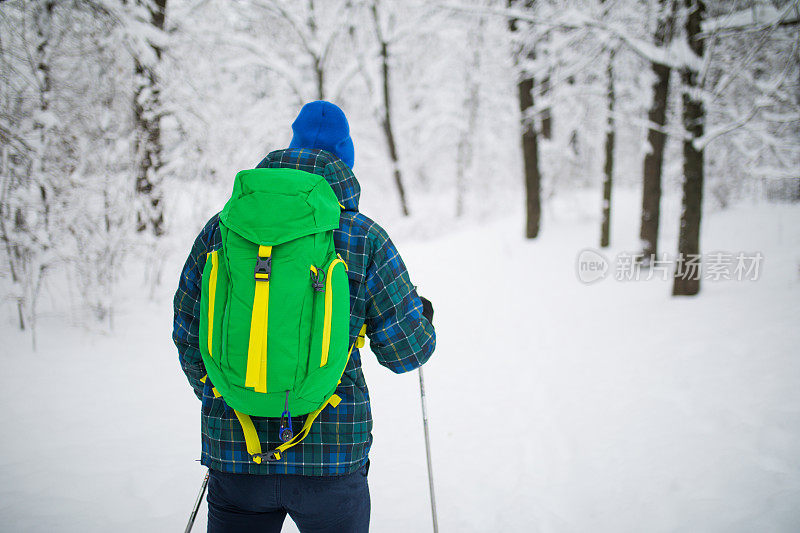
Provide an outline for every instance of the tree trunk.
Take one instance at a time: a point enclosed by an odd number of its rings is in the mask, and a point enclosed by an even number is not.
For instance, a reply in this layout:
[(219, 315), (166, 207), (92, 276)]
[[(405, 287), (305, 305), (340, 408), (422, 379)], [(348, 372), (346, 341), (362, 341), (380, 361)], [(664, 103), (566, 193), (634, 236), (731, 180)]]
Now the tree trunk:
[(613, 65), (615, 53), (613, 49), (609, 51), (609, 56), (607, 68), (607, 126), (605, 144), (605, 152), (602, 217), (600, 246), (604, 248), (609, 246), (610, 240), (611, 198), (612, 194), (615, 134), (615, 121), (614, 117), (615, 99), (614, 74)]
[[(31, 152), (30, 164), (26, 165), (23, 177), (27, 183), (22, 187), (29, 188), (30, 195), (25, 201), (27, 208), (18, 206), (14, 215), (15, 234), (24, 233), (28, 238), (21, 240), (17, 238), (12, 246), (13, 256), (9, 257), (10, 262), (15, 263), (21, 284), (21, 294), (18, 298), (18, 315), (21, 329), (29, 328), (35, 344), (36, 296), (37, 276), (41, 275), (46, 267), (43, 263), (55, 239), (51, 225), (50, 208), (55, 200), (54, 181), (49, 173), (52, 169), (51, 160), (51, 145), (54, 138), (52, 122), (44, 117), (50, 111), (53, 85), (51, 68), (54, 30), (53, 18), (56, 5), (54, 0), (35, 2), (33, 9), (33, 24), (36, 38), (34, 52), (30, 58), (34, 73), (38, 101), (36, 106), (39, 116), (33, 119), (33, 133), (38, 144)], [(30, 205), (38, 195), (39, 206)]]
[(533, 117), (529, 116), (534, 104), (532, 91), (534, 86), (534, 80), (531, 76), (518, 82), (518, 94), (522, 119), (522, 144), (525, 174), (526, 204), (526, 238), (532, 239), (537, 237), (540, 229), (541, 205), (540, 201), (541, 187), (541, 177), (538, 160), (538, 140)]
[[(663, 158), (666, 136), (663, 130), (666, 123), (666, 113), (668, 101), (671, 70), (668, 66), (652, 62), (651, 66), (655, 79), (652, 88), (652, 102), (648, 113), (649, 127), (647, 139), (649, 149), (644, 159), (642, 205), (640, 236), (643, 260), (647, 265), (651, 256), (657, 253), (659, 227)], [(656, 46), (663, 47), (667, 46), (672, 38), (675, 13), (675, 0), (659, 0), (659, 7), (663, 10), (667, 9), (669, 1), (669, 12), (658, 17), (654, 41)]]
[(457, 149), (456, 174), (456, 216), (461, 217), (464, 213), (467, 188), (467, 174), (472, 167), (476, 129), (480, 104), (480, 75), (481, 53), (483, 46), (483, 37), (485, 22), (484, 16), (480, 18), (476, 26), (471, 28), (469, 32), (469, 41), (472, 53), (471, 62), (465, 70), (465, 81), (466, 93), (464, 105), (467, 115), (466, 126), (462, 129)]
[[(160, 121), (160, 89), (156, 71), (162, 52), (159, 46), (150, 44), (156, 58), (154, 62), (144, 61), (138, 56), (134, 56), (135, 82), (133, 106), (135, 134), (135, 153), (136, 191), (138, 199), (137, 214), (137, 231), (142, 232), (149, 230), (157, 237), (164, 233), (164, 212), (158, 174), (163, 164)], [(159, 31), (164, 30), (165, 14), (167, 0), (136, 0), (141, 4), (146, 5), (150, 16), (150, 24)]]
[[(53, 0), (42, 2), (35, 15), (37, 40), (35, 57), (39, 99), (39, 110), (43, 117), (49, 110), (52, 86), (52, 78), (50, 70), (50, 56), (53, 12), (56, 4)], [(50, 127), (37, 119), (34, 123), (34, 129), (37, 133), (39, 144), (39, 150), (36, 158), (37, 162), (34, 179), (38, 186), (42, 209), (45, 234), (49, 236), (50, 224), (50, 185), (47, 178), (47, 163), (49, 143), (49, 133)], [(45, 243), (44, 250), (49, 247)]]
[[(317, 100), (326, 100), (324, 86), (325, 81), (324, 58), (316, 53), (312, 53), (311, 58), (313, 65), (314, 74), (316, 81), (316, 93)], [(316, 38), (317, 28), (316, 17), (319, 16), (315, 12), (315, 1), (309, 0), (308, 4), (309, 14), (307, 24), (312, 35)], [(353, 6), (345, 5), (348, 10)]]
[(322, 63), (320, 59), (314, 56), (314, 67), (315, 75), (317, 82), (317, 100), (325, 100), (324, 81), (324, 69)]
[[(552, 140), (552, 108), (549, 106), (542, 110), (541, 117), (541, 134), (543, 139), (548, 140)], [(543, 97), (547, 97), (550, 90), (550, 76), (548, 75), (541, 81), (541, 93)]]
[(392, 123), (389, 60), (389, 44), (385, 38), (381, 29), (377, 4), (379, 0), (374, 0), (371, 7), (376, 32), (380, 47), (380, 55), (382, 63), (382, 83), (383, 111), (381, 121), (393, 169), (393, 174), (399, 197), (403, 215), (407, 217), (410, 213), (408, 206), (400, 168), (399, 158)]
[[(12, 243), (6, 224), (6, 219), (11, 219), (8, 207), (8, 197), (9, 183), (12, 178), (9, 163), (8, 144), (2, 144), (0, 147), (0, 177), (7, 178), (2, 181), (2, 186), (0, 189), (0, 238), (2, 239), (7, 257), (12, 284), (15, 286), (21, 285), (22, 281), (17, 273), (17, 264), (20, 260), (18, 247), (16, 243)], [(24, 299), (18, 296), (16, 298), (19, 326), (20, 330), (25, 330), (24, 305)], [(17, 208), (16, 217), (21, 216), (21, 212)]]
[[(525, 175), (526, 205), (526, 238), (532, 239), (537, 237), (540, 229), (541, 205), (541, 176), (538, 159), (538, 141), (533, 114), (534, 106), (533, 89), (535, 85), (535, 81), (532, 75), (520, 73), (521, 77), (517, 84), (522, 130), (522, 145)], [(515, 52), (515, 63), (519, 65), (525, 46), (520, 46)], [(509, 19), (509, 28), (512, 33), (517, 31), (518, 19)], [(533, 9), (534, 0), (526, 0), (523, 5), (527, 9)], [(535, 55), (532, 48), (526, 55), (528, 59), (534, 59)], [(508, 0), (509, 7), (513, 7), (514, 1)]]
[[(699, 74), (686, 67), (682, 70), (683, 91), (683, 125), (690, 138), (683, 141), (683, 166), (684, 176), (682, 210), (679, 238), (678, 263), (679, 268), (691, 257), (698, 257), (700, 253), (699, 239), (702, 210), (704, 171), (704, 151), (696, 147), (693, 141), (702, 136), (704, 131), (704, 110), (700, 94), (700, 83)], [(696, 56), (702, 57), (704, 50), (703, 40), (697, 36), (700, 32), (705, 9), (704, 3), (699, 0), (686, 0), (686, 5), (690, 12), (686, 22), (686, 30), (689, 46)], [(700, 274), (687, 277), (685, 269), (678, 268), (675, 273), (673, 289), (673, 295), (696, 295), (700, 289)]]

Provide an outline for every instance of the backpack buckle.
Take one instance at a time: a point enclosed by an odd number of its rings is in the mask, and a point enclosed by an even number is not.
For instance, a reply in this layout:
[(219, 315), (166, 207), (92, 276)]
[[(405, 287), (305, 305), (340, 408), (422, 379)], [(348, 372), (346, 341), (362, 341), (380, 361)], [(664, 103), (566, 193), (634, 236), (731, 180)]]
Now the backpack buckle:
[(250, 457), (254, 459), (259, 458), (260, 462), (264, 460), (268, 462), (281, 461), (281, 454), (278, 449), (274, 449), (264, 453), (258, 454), (254, 454)]
[(324, 292), (324, 283), (320, 282), (320, 277), (324, 277), (324, 271), (321, 269), (317, 269), (317, 272), (312, 271), (310, 274), (311, 276), (312, 287), (314, 291), (319, 292)]
[(254, 279), (264, 281), (269, 281), (270, 276), (271, 272), (271, 256), (263, 257), (257, 256), (257, 260), (254, 273)]

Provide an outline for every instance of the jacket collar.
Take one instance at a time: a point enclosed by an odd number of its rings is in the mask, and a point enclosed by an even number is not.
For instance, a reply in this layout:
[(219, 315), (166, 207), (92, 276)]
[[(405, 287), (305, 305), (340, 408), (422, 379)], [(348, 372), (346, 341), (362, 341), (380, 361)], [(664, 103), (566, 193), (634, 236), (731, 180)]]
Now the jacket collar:
[(331, 186), (338, 200), (345, 210), (358, 211), (358, 204), (360, 196), (360, 185), (352, 171), (343, 161), (333, 154), (324, 150), (300, 148), (293, 148), (271, 151), (255, 168), (293, 168), (323, 176)]

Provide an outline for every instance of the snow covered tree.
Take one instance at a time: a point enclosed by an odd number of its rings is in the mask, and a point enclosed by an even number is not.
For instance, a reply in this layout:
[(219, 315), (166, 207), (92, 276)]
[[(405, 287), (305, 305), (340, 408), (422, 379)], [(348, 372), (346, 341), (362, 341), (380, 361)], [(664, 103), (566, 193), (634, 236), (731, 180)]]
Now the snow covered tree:
[[(392, 86), (390, 76), (390, 38), (386, 33), (392, 31), (391, 27), (394, 17), (389, 16), (387, 22), (383, 21), (384, 15), (379, 0), (371, 0), (370, 9), (375, 35), (378, 45), (381, 65), (380, 86), (381, 100), (380, 121), (384, 134), (392, 168), (392, 172), (397, 190), (403, 216), (410, 215), (400, 164), (397, 143), (395, 139), (395, 131), (392, 120)], [(390, 26), (384, 30), (384, 25)]]
[(59, 259), (53, 245), (59, 242), (59, 226), (55, 224), (63, 187), (58, 181), (59, 124), (54, 107), (53, 67), (54, 55), (62, 37), (56, 21), (61, 12), (54, 1), (39, 1), (20, 4), (14, 3), (4, 7), (3, 14), (3, 69), (3, 101), (2, 126), (3, 136), (9, 140), (3, 149), (2, 234), (13, 285), (12, 293), (17, 305), (20, 328), (35, 331), (36, 304), (46, 272), (54, 267)]
[(472, 168), (476, 142), (476, 133), (481, 103), (481, 70), (482, 52), (486, 22), (484, 15), (477, 15), (474, 21), (467, 22), (468, 26), (466, 31), (467, 35), (468, 58), (464, 70), (464, 91), (463, 108), (466, 116), (461, 125), (459, 134), (456, 158), (456, 217), (464, 216), (465, 209), (465, 199), (469, 185), (467, 176)]
[[(652, 99), (648, 115), (647, 151), (644, 160), (642, 179), (642, 206), (640, 232), (642, 261), (647, 265), (650, 257), (657, 253), (662, 189), (662, 177), (665, 145), (668, 136), (664, 130), (666, 124), (671, 74), (672, 70), (668, 63), (651, 58), (650, 67), (654, 78), (652, 85)], [(652, 3), (656, 13), (653, 37), (653, 44), (662, 49), (668, 48), (673, 38), (677, 0), (660, 0)]]
[[(521, 26), (525, 23), (516, 18), (510, 18), (508, 23), (510, 32), (515, 36), (514, 55), (518, 79), (517, 86), (522, 134), (521, 138), (522, 152), (524, 163), (526, 219), (526, 238), (532, 239), (537, 237), (540, 229), (541, 209), (541, 184), (542, 178), (539, 161), (538, 135), (534, 119), (534, 94), (535, 80), (532, 74), (525, 66), (526, 61), (535, 60), (536, 37), (523, 34)], [(528, 11), (532, 11), (534, 7), (534, 0), (526, 0), (519, 5), (513, 0), (509, 0), (509, 8), (521, 7)]]
[[(695, 145), (703, 135), (705, 124), (705, 114), (702, 99), (701, 74), (697, 69), (697, 65), (692, 62), (681, 70), (681, 77), (683, 84), (683, 125), (688, 135), (683, 142), (683, 170), (684, 174), (683, 195), (678, 248), (678, 267), (675, 273), (673, 288), (673, 295), (694, 295), (700, 291), (700, 275), (687, 275), (686, 262), (700, 254), (699, 242), (703, 200), (704, 166), (704, 151), (702, 146)], [(705, 6), (702, 0), (686, 0), (686, 6), (689, 11), (686, 21), (685, 30), (688, 47), (697, 59), (702, 58), (704, 54), (704, 41), (700, 35), (702, 23), (705, 13)]]
[(709, 16), (702, 26), (709, 57), (705, 74), (706, 85), (705, 98), (709, 127), (700, 144), (707, 147), (707, 188), (709, 199), (718, 206), (725, 206), (744, 197), (761, 195), (790, 201), (797, 190), (796, 168), (800, 165), (800, 143), (795, 142), (800, 134), (800, 96), (796, 89), (800, 68), (798, 53), (797, 30), (800, 26), (800, 17), (796, 0), (773, 5), (760, 3), (744, 9), (736, 2), (709, 5)]
[[(352, 100), (346, 92), (355, 90), (353, 82), (359, 73), (367, 82), (369, 105), (384, 137), (402, 212), (407, 215), (409, 211), (402, 174), (394, 117), (393, 94), (395, 84), (391, 81), (392, 50), (396, 40), (392, 26), (396, 18), (392, 10), (377, 0), (363, 1), (344, 0), (335, 2), (288, 2), (284, 0), (261, 0), (238, 8), (237, 13), (251, 31), (245, 32), (228, 41), (227, 45), (240, 50), (249, 56), (247, 62), (265, 70), (285, 84), (293, 96), (295, 106), (317, 99), (326, 99), (339, 104)], [(263, 38), (265, 25), (286, 38), (283, 46), (273, 46)]]
[[(601, 227), (600, 247), (609, 247), (610, 241), (611, 206), (614, 170), (614, 152), (616, 133), (615, 113), (616, 99), (614, 73), (614, 59), (617, 52), (613, 44), (608, 51), (606, 71), (606, 109), (607, 113), (605, 139), (604, 144), (603, 191)], [(610, 8), (605, 5), (605, 0), (600, 0), (605, 8), (603, 12), (603, 19), (610, 19)]]
[(616, 100), (614, 82), (614, 59), (616, 51), (612, 49), (608, 54), (606, 73), (607, 119), (607, 125), (604, 150), (602, 217), (600, 247), (608, 247), (610, 242), (611, 205), (614, 169), (615, 121), (614, 115)]
[(128, 56), (119, 54), (119, 46), (124, 30), (116, 13), (99, 13), (89, 5), (80, 15), (84, 23), (76, 44), (86, 59), (78, 68), (83, 75), (73, 74), (75, 94), (68, 96), (77, 112), (69, 121), (81, 130), (77, 163), (70, 177), (70, 185), (77, 194), (70, 199), (72, 215), (65, 223), (70, 237), (69, 245), (73, 256), (74, 282), (82, 298), (85, 309), (97, 323), (104, 323), (113, 330), (116, 288), (126, 262), (135, 245), (133, 236), (139, 223), (136, 217), (135, 203), (136, 191), (130, 187), (131, 177), (138, 169), (130, 163), (131, 143), (135, 135), (134, 118), (130, 113), (131, 81), (136, 74)]
[(161, 92), (158, 71), (162, 55), (163, 37), (167, 0), (135, 0), (132, 16), (132, 40), (134, 71), (133, 111), (135, 132), (134, 139), (134, 153), (136, 173), (135, 188), (137, 195), (137, 228), (139, 232), (149, 231), (158, 238), (164, 233), (164, 217), (163, 194), (160, 189), (160, 171), (163, 165), (163, 149), (161, 135)]
[[(250, 55), (249, 61), (254, 61), (284, 82), (299, 104), (314, 100), (338, 101), (344, 88), (352, 79), (354, 72), (353, 63), (342, 65), (337, 52), (344, 41), (352, 11), (351, 0), (339, 0), (324, 2), (309, 0), (294, 2), (283, 0), (258, 0), (235, 7), (237, 16), (245, 25), (226, 43), (235, 48)], [(270, 42), (273, 37), (281, 38), (280, 47)]]
[(454, 49), (451, 34), (463, 35), (459, 28), (449, 32), (440, 31), (450, 22), (445, 12), (435, 5), (418, 0), (412, 0), (404, 3), (366, 0), (352, 3), (349, 32), (351, 47), (343, 53), (356, 60), (361, 84), (348, 86), (351, 94), (346, 99), (353, 102), (368, 101), (371, 118), (378, 126), (387, 161), (380, 166), (387, 170), (399, 201), (401, 215), (408, 216), (411, 211), (408, 195), (409, 181), (416, 175), (421, 186), (427, 188), (426, 176), (435, 172), (431, 164), (432, 158), (441, 163), (441, 154), (450, 152), (455, 145), (449, 136), (441, 141), (443, 132), (451, 132), (458, 136), (454, 115), (454, 98), (461, 98), (451, 71), (439, 69), (448, 68), (465, 56), (462, 49)]
[[(678, 255), (683, 258), (700, 253), (699, 238), (705, 185), (709, 177), (714, 186), (711, 190), (724, 203), (731, 189), (741, 187), (741, 182), (796, 176), (797, 164), (800, 160), (800, 147), (796, 141), (800, 122), (800, 109), (795, 81), (800, 74), (796, 53), (798, 44), (796, 29), (800, 17), (795, 0), (779, 6), (755, 6), (743, 11), (735, 11), (735, 6), (713, 6), (712, 17), (706, 20), (706, 6), (701, 2), (687, 4), (686, 33), (687, 51), (681, 73), (683, 84), (683, 120), (686, 136), (683, 142), (684, 164), (683, 198)], [(679, 263), (673, 287), (673, 295), (694, 295), (700, 291), (700, 277), (686, 277)], [(736, 162), (738, 169), (730, 169), (731, 162)]]
[[(129, 189), (129, 121), (124, 118), (131, 113), (124, 97), (131, 93), (118, 90), (131, 70), (120, 69), (118, 12), (92, 2), (77, 1), (68, 3), (48, 2), (10, 2), (0, 7), (0, 66), (4, 73), (0, 82), (0, 129), (3, 139), (1, 172), (0, 227), (11, 282), (9, 295), (16, 303), (20, 327), (35, 330), (40, 292), (46, 289), (52, 301), (79, 296), (68, 303), (80, 305), (80, 310), (90, 309), (96, 318), (109, 317), (111, 295), (118, 276), (107, 269), (122, 262), (128, 243), (131, 195), (119, 194)], [(110, 250), (109, 241), (118, 243)]]

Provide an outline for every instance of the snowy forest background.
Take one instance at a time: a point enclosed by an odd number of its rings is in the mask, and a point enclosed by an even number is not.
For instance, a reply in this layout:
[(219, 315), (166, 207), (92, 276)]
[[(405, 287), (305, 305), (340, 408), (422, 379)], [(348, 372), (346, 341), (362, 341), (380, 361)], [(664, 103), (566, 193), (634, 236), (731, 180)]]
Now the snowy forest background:
[[(435, 304), (440, 344), (429, 375), (434, 451), (439, 468), (445, 530), (592, 531), (678, 531), (795, 531), (798, 525), (800, 421), (796, 357), (800, 254), (800, 0), (240, 0), (5, 0), (0, 3), (0, 317), (7, 358), (19, 353), (3, 381), (2, 404), (17, 422), (39, 413), (53, 422), (59, 450), (51, 448), (47, 428), (30, 427), (3, 442), (4, 515), (20, 530), (71, 530), (58, 517), (68, 515), (75, 531), (180, 527), (200, 478), (180, 466), (198, 446), (196, 412), (169, 343), (170, 300), (180, 267), (200, 227), (226, 202), (236, 171), (254, 166), (267, 152), (289, 145), (292, 121), (304, 102), (323, 98), (341, 106), (349, 118), (364, 212), (390, 230), (421, 289)], [(376, 427), (375, 463), (389, 466), (370, 472), (376, 531), (427, 529), (426, 484), (419, 460), (392, 453), (391, 440), (418, 434), (414, 382), (386, 379), (364, 359), (376, 409), (395, 424)], [(580, 285), (574, 261), (582, 248), (637, 254), (643, 269), (663, 253), (764, 252), (764, 279), (752, 284), (673, 281), (659, 283)], [(129, 447), (133, 434), (105, 435), (95, 392), (60, 395), (113, 352), (101, 389), (149, 440), (131, 461), (140, 471), (120, 473), (108, 451), (87, 463), (73, 422), (83, 420), (93, 439)], [(483, 452), (469, 416), (484, 409), (488, 423), (499, 409), (511, 420), (530, 420), (510, 438), (523, 457), (518, 465), (486, 467), (485, 485), (460, 483), (462, 466)], [(150, 385), (160, 394), (128, 399), (122, 373), (144, 381), (146, 373), (132, 362), (143, 355), (167, 377)], [(29, 444), (49, 458), (70, 449), (59, 483), (42, 471), (30, 478), (24, 457)], [(460, 378), (471, 372), (495, 376), (499, 406), (469, 405), (472, 392)], [(505, 361), (532, 371), (531, 382), (484, 368), (482, 354), (495, 352), (497, 330), (503, 331)], [(97, 478), (113, 487), (115, 515), (86, 519)], [(51, 400), (23, 404), (16, 399), (23, 379), (52, 384)], [(54, 509), (48, 523), (29, 502), (45, 484)], [(386, 511), (391, 496), (420, 504), (411, 518)], [(532, 393), (535, 410), (523, 412), (501, 387)], [(682, 450), (658, 462), (633, 444), (660, 454), (664, 438)], [(472, 296), (472, 312), (460, 290), (479, 277), (487, 283)], [(163, 412), (165, 389), (179, 410), (154, 419), (140, 413)], [(140, 514), (124, 503), (131, 494), (148, 503)], [(595, 402), (596, 410), (580, 408), (561, 393)], [(160, 433), (168, 429), (176, 440), (165, 454)], [(62, 501), (57, 487), (70, 487), (76, 501)], [(619, 481), (617, 490), (591, 484), (603, 479)], [(408, 413), (393, 400), (408, 399)]]
[[(607, 184), (596, 204), (608, 221), (612, 187), (644, 187), (641, 233), (644, 258), (657, 252), (660, 192), (680, 190), (689, 164), (688, 210), (698, 212), (704, 188), (706, 208), (722, 208), (744, 199), (800, 201), (800, 83), (797, 2), (725, 1), (703, 3), (667, 0), (460, 2), (330, 0), (233, 2), (169, 0), (4, 1), (0, 13), (0, 140), (3, 300), (22, 328), (34, 328), (44, 287), (76, 295), (52, 305), (73, 305), (72, 314), (111, 323), (116, 285), (133, 255), (147, 258), (149, 284), (160, 281), (160, 261), (169, 236), (199, 225), (226, 191), (236, 170), (251, 167), (267, 152), (288, 144), (291, 121), (304, 102), (326, 98), (346, 109), (357, 148), (356, 173), (376, 191), (369, 203), (385, 219), (402, 213), (422, 222), (435, 218), (437, 228), (458, 225), (458, 220), (491, 217), (510, 204), (527, 206), (526, 235), (538, 236), (540, 213), (559, 194)], [(195, 208), (188, 214), (177, 207), (189, 196)]]

